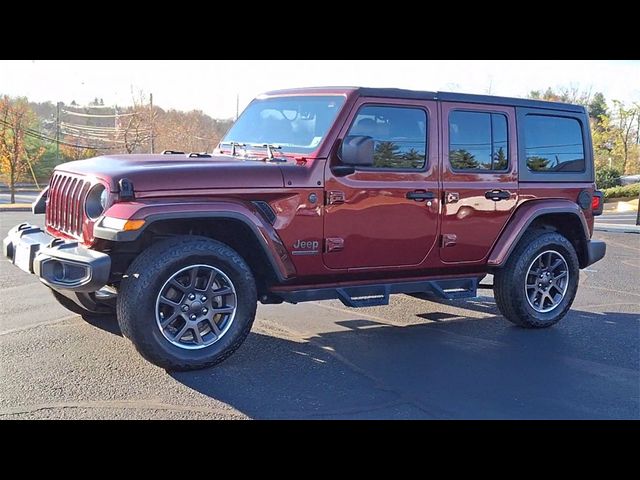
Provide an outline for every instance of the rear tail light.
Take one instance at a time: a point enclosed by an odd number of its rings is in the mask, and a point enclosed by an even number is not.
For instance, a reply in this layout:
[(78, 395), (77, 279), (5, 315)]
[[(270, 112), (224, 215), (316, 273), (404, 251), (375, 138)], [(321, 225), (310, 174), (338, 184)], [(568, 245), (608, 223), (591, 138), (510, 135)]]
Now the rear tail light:
[(603, 211), (603, 193), (600, 191), (595, 191), (593, 195), (591, 205), (592, 213), (594, 216), (601, 215)]

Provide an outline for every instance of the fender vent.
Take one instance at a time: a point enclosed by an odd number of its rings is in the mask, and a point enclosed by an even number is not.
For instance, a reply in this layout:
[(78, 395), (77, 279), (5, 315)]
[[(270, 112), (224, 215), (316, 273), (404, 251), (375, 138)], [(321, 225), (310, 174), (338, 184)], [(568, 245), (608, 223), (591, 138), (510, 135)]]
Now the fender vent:
[(256, 207), (264, 218), (271, 224), (273, 224), (277, 218), (276, 215), (269, 204), (264, 201), (252, 201), (251, 203)]

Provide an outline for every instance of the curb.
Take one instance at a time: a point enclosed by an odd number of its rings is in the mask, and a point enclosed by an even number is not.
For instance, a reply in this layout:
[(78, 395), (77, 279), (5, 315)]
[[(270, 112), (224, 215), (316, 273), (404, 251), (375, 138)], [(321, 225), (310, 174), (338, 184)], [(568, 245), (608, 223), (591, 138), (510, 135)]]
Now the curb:
[(621, 233), (631, 233), (640, 234), (640, 226), (630, 225), (622, 225), (610, 224), (612, 225), (599, 224), (595, 223), (594, 226), (594, 231), (610, 232)]
[(0, 212), (31, 212), (31, 208), (30, 206), (28, 207), (0, 207)]
[(624, 213), (628, 213), (637, 211), (638, 207), (638, 199), (632, 199), (630, 200), (623, 200), (611, 201), (609, 202), (605, 201), (604, 206), (604, 211), (607, 212)]

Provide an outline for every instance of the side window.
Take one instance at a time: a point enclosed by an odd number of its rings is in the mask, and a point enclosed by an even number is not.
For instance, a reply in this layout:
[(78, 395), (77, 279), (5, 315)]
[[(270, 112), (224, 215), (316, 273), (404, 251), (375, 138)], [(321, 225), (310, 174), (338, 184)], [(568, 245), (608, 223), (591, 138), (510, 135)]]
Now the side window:
[(585, 172), (585, 158), (581, 125), (577, 119), (572, 118), (537, 115), (526, 115), (524, 125), (524, 132), (526, 159), (528, 169), (534, 172)]
[(419, 169), (424, 167), (426, 162), (427, 142), (427, 116), (424, 110), (417, 108), (394, 107), (384, 106), (365, 106), (360, 109), (346, 136), (354, 136), (359, 135), (372, 137), (374, 141), (374, 168), (405, 169)]
[(503, 171), (508, 168), (508, 146), (507, 117), (501, 114), (465, 111), (452, 111), (449, 116), (449, 161), (453, 170), (461, 171), (474, 170)]

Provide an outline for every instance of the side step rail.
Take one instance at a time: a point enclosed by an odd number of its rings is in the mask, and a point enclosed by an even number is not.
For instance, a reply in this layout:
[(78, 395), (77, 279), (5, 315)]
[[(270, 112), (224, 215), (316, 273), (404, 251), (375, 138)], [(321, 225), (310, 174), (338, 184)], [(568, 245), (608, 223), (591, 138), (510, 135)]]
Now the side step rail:
[(458, 279), (433, 281), (431, 286), (434, 293), (444, 299), (450, 300), (466, 298), (472, 298), (477, 296), (478, 280), (477, 278), (469, 278), (465, 279)]
[(336, 292), (339, 300), (346, 306), (355, 308), (388, 305), (389, 303), (390, 290), (388, 285), (382, 285), (380, 291), (376, 292), (377, 289), (369, 287), (336, 288)]
[(287, 302), (292, 303), (333, 299), (338, 299), (346, 306), (354, 308), (388, 305), (390, 295), (398, 293), (411, 294), (434, 294), (441, 298), (449, 300), (476, 297), (479, 282), (485, 276), (439, 280), (418, 281), (338, 287), (333, 287), (287, 291), (281, 292), (277, 291), (271, 292)]

